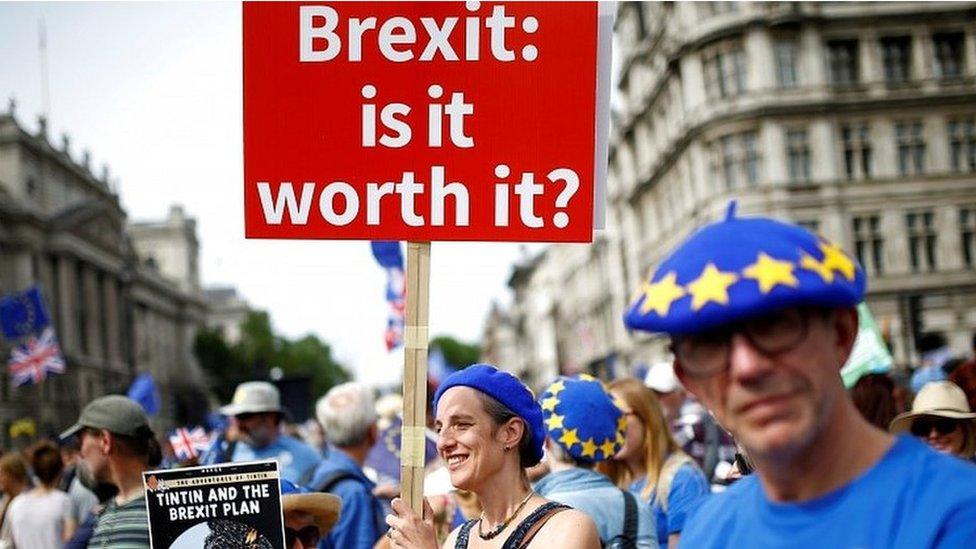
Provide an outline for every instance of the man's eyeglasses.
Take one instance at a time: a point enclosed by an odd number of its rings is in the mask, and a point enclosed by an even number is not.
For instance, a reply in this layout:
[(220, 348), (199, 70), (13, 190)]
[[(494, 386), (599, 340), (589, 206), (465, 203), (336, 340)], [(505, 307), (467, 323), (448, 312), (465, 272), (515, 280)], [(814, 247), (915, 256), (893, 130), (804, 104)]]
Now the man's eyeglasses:
[(285, 534), (286, 547), (291, 548), (294, 544), (296, 540), (300, 541), (303, 548), (315, 548), (319, 542), (321, 537), (319, 528), (314, 525), (310, 525), (298, 530), (286, 526), (284, 530)]
[(959, 424), (958, 420), (951, 418), (936, 416), (923, 416), (914, 420), (911, 426), (910, 431), (914, 436), (922, 438), (929, 436), (933, 428), (940, 435), (946, 435), (955, 431)]
[(805, 340), (809, 331), (810, 315), (819, 313), (826, 318), (827, 310), (794, 307), (780, 310), (770, 314), (738, 323), (733, 327), (726, 327), (701, 333), (676, 338), (673, 342), (671, 348), (683, 369), (690, 377), (705, 378), (724, 370), (727, 366), (733, 333), (740, 333), (762, 354), (770, 356), (791, 350)]

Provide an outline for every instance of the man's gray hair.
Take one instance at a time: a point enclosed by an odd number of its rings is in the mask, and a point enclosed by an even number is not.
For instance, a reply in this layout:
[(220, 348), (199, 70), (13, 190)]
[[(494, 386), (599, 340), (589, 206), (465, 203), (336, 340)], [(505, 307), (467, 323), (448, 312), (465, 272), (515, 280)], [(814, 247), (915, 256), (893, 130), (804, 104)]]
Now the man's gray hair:
[(319, 399), (316, 405), (316, 416), (325, 431), (325, 439), (337, 447), (355, 446), (364, 440), (370, 427), (377, 422), (373, 392), (367, 385), (357, 382), (347, 382), (334, 387), (325, 395)]

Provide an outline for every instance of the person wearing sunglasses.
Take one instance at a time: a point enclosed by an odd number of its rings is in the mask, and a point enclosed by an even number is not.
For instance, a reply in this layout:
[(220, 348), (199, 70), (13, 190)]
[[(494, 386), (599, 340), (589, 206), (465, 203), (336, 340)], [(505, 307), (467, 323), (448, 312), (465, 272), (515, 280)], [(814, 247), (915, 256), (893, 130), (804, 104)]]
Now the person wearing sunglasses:
[(895, 437), (865, 420), (854, 406), (839, 373), (851, 355), (858, 329), (857, 305), (864, 299), (868, 280), (860, 265), (838, 246), (796, 225), (763, 217), (736, 217), (734, 201), (724, 220), (704, 226), (667, 255), (644, 283), (624, 319), (630, 328), (664, 334), (670, 338), (676, 373), (683, 384), (741, 444), (755, 464), (755, 472), (703, 503), (685, 522), (680, 541), (682, 547), (896, 547), (976, 547), (976, 467), (932, 451), (911, 436)]
[(282, 479), (282, 506), (284, 518), (285, 549), (312, 549), (317, 547), (321, 539), (328, 534), (339, 518), (341, 507), (341, 499), (334, 495), (318, 492), (310, 492), (306, 489), (301, 488), (286, 480)]
[(922, 440), (937, 451), (971, 461), (976, 450), (976, 414), (971, 411), (965, 392), (951, 381), (938, 381), (925, 384), (914, 400), (911, 411), (899, 415), (891, 422), (890, 429), (891, 433), (901, 433), (907, 430), (914, 436)]

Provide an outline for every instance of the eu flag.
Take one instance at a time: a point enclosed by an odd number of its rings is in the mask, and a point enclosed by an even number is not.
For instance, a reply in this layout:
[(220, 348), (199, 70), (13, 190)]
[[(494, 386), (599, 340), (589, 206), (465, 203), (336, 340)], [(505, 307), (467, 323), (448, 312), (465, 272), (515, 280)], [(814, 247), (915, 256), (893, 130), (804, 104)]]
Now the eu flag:
[(50, 319), (45, 307), (40, 289), (35, 285), (25, 291), (0, 298), (0, 324), (5, 338), (9, 341), (14, 341), (28, 335), (39, 333), (50, 324)]

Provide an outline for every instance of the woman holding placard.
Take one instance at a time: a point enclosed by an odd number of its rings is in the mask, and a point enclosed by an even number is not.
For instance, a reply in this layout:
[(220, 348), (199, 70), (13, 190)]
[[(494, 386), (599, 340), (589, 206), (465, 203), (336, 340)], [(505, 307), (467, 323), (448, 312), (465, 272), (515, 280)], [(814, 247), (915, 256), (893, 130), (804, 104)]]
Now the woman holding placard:
[[(463, 548), (598, 548), (600, 544), (595, 525), (587, 515), (541, 497), (532, 491), (524, 469), (541, 461), (545, 431), (541, 409), (526, 386), (515, 377), (490, 365), (477, 364), (448, 376), (435, 394), (436, 428), (439, 434), (437, 450), (447, 466), (453, 486), (476, 494), (483, 508), (480, 518), (469, 521), (453, 531), (443, 545), (444, 549)], [(399, 498), (393, 501), (394, 514), (387, 517), (391, 546), (397, 548), (437, 548), (430, 508), (425, 501), (424, 518), (419, 517)]]

